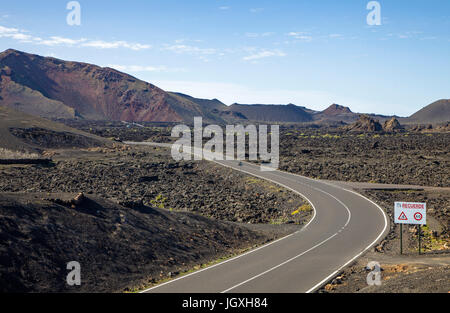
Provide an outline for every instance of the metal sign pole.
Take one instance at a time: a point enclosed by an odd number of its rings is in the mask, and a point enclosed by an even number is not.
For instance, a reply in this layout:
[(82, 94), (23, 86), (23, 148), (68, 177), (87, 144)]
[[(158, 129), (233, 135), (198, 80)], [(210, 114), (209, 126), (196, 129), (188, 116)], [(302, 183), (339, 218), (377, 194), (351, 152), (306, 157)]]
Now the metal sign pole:
[(418, 230), (419, 234), (418, 232), (419, 247), (419, 255), (421, 255), (421, 225), (418, 225)]
[(400, 224), (400, 253), (402, 256), (403, 252), (403, 230), (402, 227), (403, 229), (402, 225), (404, 224)]
[(407, 202), (394, 202), (394, 224), (400, 224), (400, 254), (403, 254), (403, 224), (413, 225), (417, 225), (418, 235), (418, 245), (419, 255), (422, 254), (422, 248), (421, 235), (422, 225), (426, 225), (427, 215), (426, 206), (427, 208), (427, 203)]

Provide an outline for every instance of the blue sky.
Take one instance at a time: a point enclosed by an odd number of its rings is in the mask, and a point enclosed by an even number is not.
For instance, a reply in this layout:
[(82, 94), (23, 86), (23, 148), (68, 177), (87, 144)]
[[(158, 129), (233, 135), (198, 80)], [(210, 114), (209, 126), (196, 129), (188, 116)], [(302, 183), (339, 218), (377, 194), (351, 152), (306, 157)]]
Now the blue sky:
[(382, 26), (369, 26), (366, 21), (368, 0), (327, 1), (247, 0), (163, 0), (93, 1), (81, 0), (81, 26), (69, 26), (66, 21), (68, 1), (59, 0), (33, 1), (2, 1), (0, 9), (0, 50), (11, 48), (37, 54), (113, 67), (154, 84), (166, 90), (184, 92), (196, 97), (217, 98), (226, 103), (292, 103), (318, 110), (324, 109), (334, 102), (348, 106), (354, 111), (407, 116), (435, 100), (450, 97), (450, 0), (380, 0)]

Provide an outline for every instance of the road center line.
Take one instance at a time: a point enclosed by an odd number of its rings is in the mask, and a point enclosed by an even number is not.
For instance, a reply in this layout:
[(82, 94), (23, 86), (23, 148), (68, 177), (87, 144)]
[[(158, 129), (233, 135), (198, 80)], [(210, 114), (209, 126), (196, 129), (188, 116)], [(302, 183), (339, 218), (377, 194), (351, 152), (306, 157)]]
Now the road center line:
[[(143, 291), (143, 293), (170, 283), (218, 266), (237, 259), (290, 237), (298, 233), (302, 230), (307, 228), (315, 219), (317, 214), (317, 211), (313, 203), (304, 195), (292, 188), (268, 178), (231, 166), (221, 163), (215, 160), (208, 160), (223, 166), (266, 180), (270, 181), (292, 191), (306, 199), (311, 205), (314, 211), (314, 215), (310, 222), (300, 230), (292, 234), (261, 247), (226, 261), (179, 278)], [(365, 249), (313, 287), (306, 292), (309, 293), (317, 289), (325, 282), (336, 274), (340, 270), (356, 259), (377, 242), (382, 237), (386, 230), (388, 225), (388, 219), (386, 214), (380, 206), (373, 201), (362, 195), (352, 190), (347, 189), (340, 186), (317, 180), (292, 173), (284, 172), (278, 170), (277, 173), (282, 173), (295, 176), (312, 181), (322, 183), (336, 188), (345, 191), (352, 193), (368, 201), (377, 207), (382, 213), (384, 217), (385, 225), (383, 230), (375, 240)], [(329, 241), (343, 231), (349, 223), (351, 219), (351, 213), (349, 209), (341, 200), (327, 192), (316, 187), (308, 185), (292, 178), (282, 177), (283, 178), (303, 185), (328, 195), (337, 201), (346, 208), (349, 214), (349, 217), (344, 227), (341, 228), (340, 231), (311, 248), (292, 258), (268, 270), (222, 292), (225, 293), (261, 276), (282, 266), (298, 258)], [(145, 145), (151, 145), (151, 143), (142, 143)], [(280, 176), (276, 175), (278, 178), (282, 178)], [(135, 143), (126, 143), (129, 144), (137, 144)]]
[[(309, 252), (319, 247), (336, 236), (340, 233), (347, 227), (350, 222), (351, 218), (351, 213), (349, 209), (341, 200), (325, 191), (322, 190), (316, 187), (310, 186), (301, 182), (300, 181), (285, 177), (281, 177), (275, 174), (279, 178), (286, 179), (298, 184), (304, 185), (312, 189), (323, 193), (331, 197), (337, 201), (347, 210), (348, 214), (348, 218), (346, 223), (339, 231), (328, 238), (296, 256), (273, 267), (267, 270), (228, 289), (221, 293), (226, 293), (270, 272), (282, 266), (287, 264), (292, 261), (299, 258)], [(298, 193), (298, 192), (287, 186), (279, 182), (277, 182), (269, 178), (260, 176), (250, 172), (240, 169), (236, 169), (237, 170), (262, 179), (267, 180)], [(216, 162), (223, 166), (227, 165), (221, 164), (223, 163)], [(226, 166), (233, 169), (235, 168), (231, 166)], [(304, 195), (303, 197), (307, 199)]]
[(316, 245), (312, 247), (298, 255), (278, 265), (273, 267), (266, 271), (255, 276), (224, 291), (221, 293), (226, 293), (243, 285), (251, 281), (268, 273), (282, 266), (287, 264), (292, 261), (299, 258), (304, 255), (318, 247), (322, 245), (333, 238), (339, 234), (335, 232), (335, 234)]

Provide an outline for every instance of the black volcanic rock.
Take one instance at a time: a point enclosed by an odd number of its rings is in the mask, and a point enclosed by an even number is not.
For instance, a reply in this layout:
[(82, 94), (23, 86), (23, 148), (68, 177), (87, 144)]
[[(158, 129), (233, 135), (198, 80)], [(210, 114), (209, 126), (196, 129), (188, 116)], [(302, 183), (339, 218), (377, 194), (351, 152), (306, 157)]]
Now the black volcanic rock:
[(343, 128), (348, 131), (363, 132), (376, 132), (383, 131), (383, 128), (379, 121), (374, 119), (367, 115), (360, 115), (360, 119), (358, 121), (351, 125), (350, 125)]
[(384, 123), (383, 130), (387, 132), (391, 132), (400, 131), (404, 129), (397, 119), (396, 118), (392, 118)]

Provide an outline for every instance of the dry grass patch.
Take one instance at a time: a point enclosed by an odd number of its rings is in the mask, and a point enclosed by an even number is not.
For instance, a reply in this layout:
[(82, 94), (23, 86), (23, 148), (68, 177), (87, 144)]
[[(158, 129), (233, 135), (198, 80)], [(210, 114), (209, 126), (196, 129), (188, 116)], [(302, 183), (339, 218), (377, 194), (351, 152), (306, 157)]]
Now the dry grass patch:
[(30, 153), (17, 151), (7, 150), (9, 149), (0, 148), (0, 159), (10, 160), (21, 159), (37, 159), (40, 157), (39, 154), (35, 153)]

